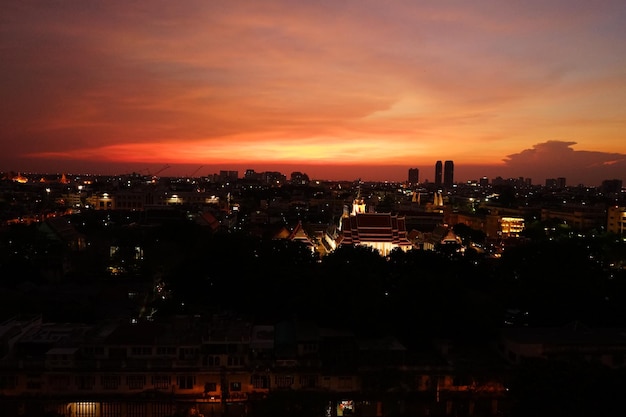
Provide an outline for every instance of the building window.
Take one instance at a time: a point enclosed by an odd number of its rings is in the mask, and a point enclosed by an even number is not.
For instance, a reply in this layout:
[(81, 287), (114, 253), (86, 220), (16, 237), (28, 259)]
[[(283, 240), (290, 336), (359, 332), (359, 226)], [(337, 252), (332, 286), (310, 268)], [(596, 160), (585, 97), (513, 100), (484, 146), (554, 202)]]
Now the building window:
[(265, 375), (252, 375), (251, 380), (251, 384), (253, 388), (260, 389), (269, 389), (270, 387), (270, 381), (269, 376)]
[(237, 392), (241, 391), (242, 386), (241, 383), (242, 382), (230, 382), (229, 387), (230, 391), (233, 392)]
[(152, 355), (152, 348), (150, 347), (146, 347), (136, 346), (131, 348), (131, 355), (136, 356), (147, 356)]
[(152, 384), (155, 389), (169, 389), (171, 381), (170, 376), (166, 375), (156, 375), (152, 377)]
[(218, 356), (208, 356), (207, 361), (208, 366), (220, 366), (220, 357)]
[(68, 390), (70, 383), (70, 376), (68, 375), (51, 375), (49, 378), (49, 385), (52, 390)]
[(228, 366), (241, 366), (243, 365), (243, 361), (241, 357), (239, 356), (230, 356), (229, 354), (228, 359)]
[(217, 384), (213, 382), (206, 382), (204, 386), (204, 392), (207, 393), (212, 392), (216, 392), (217, 390)]
[(83, 353), (87, 356), (100, 356), (104, 355), (104, 348), (102, 347), (86, 347), (83, 349)]
[(122, 412), (122, 404), (116, 402), (112, 403), (108, 403), (104, 402), (106, 403), (101, 403), (101, 411), (100, 416), (103, 417), (118, 417), (123, 415)]
[(157, 417), (167, 417), (172, 416), (176, 413), (175, 405), (171, 403), (152, 403), (152, 416)]
[(161, 346), (156, 348), (157, 355), (164, 356), (171, 356), (176, 355), (176, 347), (171, 347)]
[(74, 405), (75, 411), (75, 415), (81, 417), (96, 417), (100, 414), (97, 412), (97, 407), (96, 403), (92, 402), (75, 402)]
[(94, 388), (95, 384), (95, 377), (91, 375), (80, 375), (76, 377), (76, 385), (78, 390), (91, 390)]
[(120, 384), (120, 379), (121, 379), (119, 375), (104, 375), (102, 376), (101, 377), (101, 381), (100, 381), (103, 389), (110, 390), (118, 389)]
[(126, 405), (126, 416), (131, 417), (146, 417), (147, 415), (147, 408), (145, 403), (139, 403), (127, 402)]
[(288, 388), (292, 386), (294, 382), (294, 380), (293, 376), (283, 375), (276, 375), (275, 378), (275, 386), (278, 388)]
[(339, 377), (338, 382), (338, 388), (343, 389), (348, 389), (352, 388), (352, 377), (348, 377), (344, 376), (345, 377)]
[(303, 375), (301, 376), (300, 377), (300, 383), (301, 387), (306, 388), (315, 388), (317, 385), (318, 379), (317, 375)]
[(143, 375), (130, 375), (126, 377), (127, 381), (127, 385), (130, 390), (139, 390), (144, 388), (146, 381), (146, 377)]
[(17, 386), (17, 376), (15, 375), (0, 375), (0, 389), (9, 390), (15, 389)]
[(179, 389), (193, 389), (195, 382), (195, 376), (186, 375), (184, 376), (178, 376), (177, 379), (177, 384)]
[(43, 386), (43, 384), (41, 380), (27, 380), (26, 384), (26, 388), (30, 390), (41, 390)]
[(180, 348), (179, 351), (179, 357), (181, 360), (185, 360), (196, 359), (198, 356), (199, 351), (195, 348)]

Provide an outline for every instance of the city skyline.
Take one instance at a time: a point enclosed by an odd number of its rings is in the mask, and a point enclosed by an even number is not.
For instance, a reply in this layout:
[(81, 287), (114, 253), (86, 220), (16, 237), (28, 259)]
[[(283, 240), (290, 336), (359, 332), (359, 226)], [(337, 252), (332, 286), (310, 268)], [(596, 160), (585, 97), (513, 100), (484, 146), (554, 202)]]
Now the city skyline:
[(527, 177), (540, 184), (547, 178), (565, 177), (568, 184), (599, 185), (604, 179), (626, 179), (626, 142), (623, 137), (626, 114), (626, 50), (625, 5), (617, 0), (594, 3), (564, 1), (515, 5), (489, 1), (438, 3), (393, 2), (382, 7), (379, 2), (331, 2), (301, 3), (274, 1), (255, 4), (188, 2), (183, 4), (68, 2), (61, 6), (42, 1), (25, 2), (11, 1), (4, 4), (0, 44), (2, 107), (0, 114), (0, 171), (61, 172), (105, 174), (158, 170), (168, 163), (167, 175), (206, 175), (222, 170), (303, 171), (312, 178), (405, 181), (408, 167), (419, 168), (421, 181), (435, 181), (434, 161), (454, 160), (454, 181), (501, 177)]

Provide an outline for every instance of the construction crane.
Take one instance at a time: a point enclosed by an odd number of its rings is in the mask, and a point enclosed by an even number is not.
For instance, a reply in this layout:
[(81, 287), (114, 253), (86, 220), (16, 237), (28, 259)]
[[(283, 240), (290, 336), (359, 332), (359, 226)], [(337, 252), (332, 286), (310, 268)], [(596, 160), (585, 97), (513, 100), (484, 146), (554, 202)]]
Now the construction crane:
[(171, 167), (170, 165), (166, 164), (154, 173), (151, 175), (154, 177), (156, 176), (163, 171)]
[(200, 166), (193, 171), (188, 177), (191, 178), (202, 168), (205, 166), (203, 165)]
[(167, 169), (170, 168), (170, 165), (166, 164), (155, 172), (151, 174), (150, 173), (151, 179), (151, 183), (153, 183), (153, 184), (157, 182), (157, 175)]

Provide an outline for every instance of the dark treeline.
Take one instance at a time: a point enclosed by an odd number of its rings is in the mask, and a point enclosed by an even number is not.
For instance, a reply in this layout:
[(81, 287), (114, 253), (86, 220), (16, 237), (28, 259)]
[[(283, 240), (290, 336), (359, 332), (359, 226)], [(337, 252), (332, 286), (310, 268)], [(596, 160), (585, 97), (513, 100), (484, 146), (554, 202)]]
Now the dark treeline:
[[(422, 336), (448, 337), (461, 340), (482, 339), (494, 334), (503, 322), (507, 309), (526, 311), (528, 325), (562, 325), (575, 320), (594, 326), (623, 326), (626, 318), (624, 273), (608, 267), (613, 259), (623, 257), (624, 245), (609, 237), (562, 237), (558, 239), (533, 239), (522, 245), (507, 248), (501, 259), (487, 259), (470, 248), (462, 255), (452, 251), (398, 251), (385, 258), (369, 247), (343, 247), (321, 258), (297, 242), (251, 236), (244, 233), (213, 232), (183, 218), (153, 226), (142, 225), (139, 213), (91, 214), (74, 217), (72, 222), (91, 244), (82, 252), (69, 252), (34, 226), (10, 228), (2, 233), (2, 286), (23, 298), (28, 294), (36, 298), (15, 303), (26, 309), (46, 308), (45, 296), (58, 297), (53, 291), (36, 292), (38, 286), (61, 289), (66, 284), (87, 286), (97, 281), (100, 285), (136, 282), (150, 285), (159, 281), (167, 290), (168, 298), (155, 298), (153, 305), (160, 315), (184, 313), (203, 314), (229, 311), (246, 316), (259, 323), (296, 318), (373, 334), (394, 333), (409, 343)], [(92, 300), (82, 299), (65, 308), (74, 312), (86, 301), (92, 312), (81, 317), (99, 318)], [(116, 260), (125, 266), (121, 276), (110, 276), (106, 267)], [(139, 246), (143, 252), (140, 259), (133, 259), (133, 252)], [(63, 311), (58, 302), (52, 302), (57, 315)], [(110, 253), (110, 246), (119, 248), (114, 257)], [(72, 265), (60, 272), (63, 267), (62, 263)]]
[[(105, 319), (137, 316), (138, 310), (153, 311), (152, 320), (175, 314), (211, 315), (217, 313), (232, 313), (258, 323), (274, 324), (284, 320), (309, 320), (325, 326), (348, 330), (365, 337), (394, 336), (412, 350), (428, 346), (434, 337), (448, 339), (457, 344), (486, 344), (495, 339), (509, 311), (528, 312), (517, 325), (560, 326), (576, 321), (592, 327), (626, 326), (626, 275), (612, 265), (626, 257), (624, 244), (611, 236), (544, 235), (539, 224), (528, 230), (535, 237), (515, 247), (507, 247), (500, 259), (487, 258), (469, 247), (462, 255), (453, 250), (394, 252), (386, 258), (366, 247), (343, 247), (321, 258), (299, 243), (223, 231), (214, 232), (182, 217), (156, 225), (146, 225), (140, 213), (84, 213), (70, 220), (89, 243), (85, 251), (71, 251), (36, 225), (10, 227), (0, 232), (1, 311), (3, 318), (20, 313), (41, 313), (49, 321), (95, 322)], [(609, 415), (617, 407), (623, 408), (618, 400), (625, 373), (586, 363), (572, 364), (532, 361), (508, 376), (510, 383), (511, 415)], [(457, 230), (465, 239), (478, 240), (482, 237), (461, 227)], [(120, 274), (111, 274), (110, 265), (124, 266)], [(129, 300), (129, 291), (137, 291), (139, 297)]]

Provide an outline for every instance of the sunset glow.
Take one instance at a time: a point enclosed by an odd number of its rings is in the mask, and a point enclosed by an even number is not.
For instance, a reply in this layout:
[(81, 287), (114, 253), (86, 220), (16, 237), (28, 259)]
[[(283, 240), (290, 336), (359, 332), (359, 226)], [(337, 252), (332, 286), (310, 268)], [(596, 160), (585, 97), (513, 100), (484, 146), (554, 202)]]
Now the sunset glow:
[(596, 184), (604, 178), (624, 178), (626, 171), (626, 5), (623, 1), (476, 2), (369, 1), (323, 2), (155, 1), (115, 2), (72, 1), (62, 2), (9, 0), (3, 3), (0, 28), (1, 142), (0, 170), (64, 172), (90, 169), (106, 173), (168, 163), (174, 167), (169, 174), (179, 174), (201, 165), (215, 169), (267, 169), (299, 166), (315, 178), (327, 175), (404, 181), (408, 167), (420, 167), (422, 178), (431, 178), (435, 160), (454, 160), (457, 180), (497, 175), (542, 178), (564, 176), (575, 182)]

